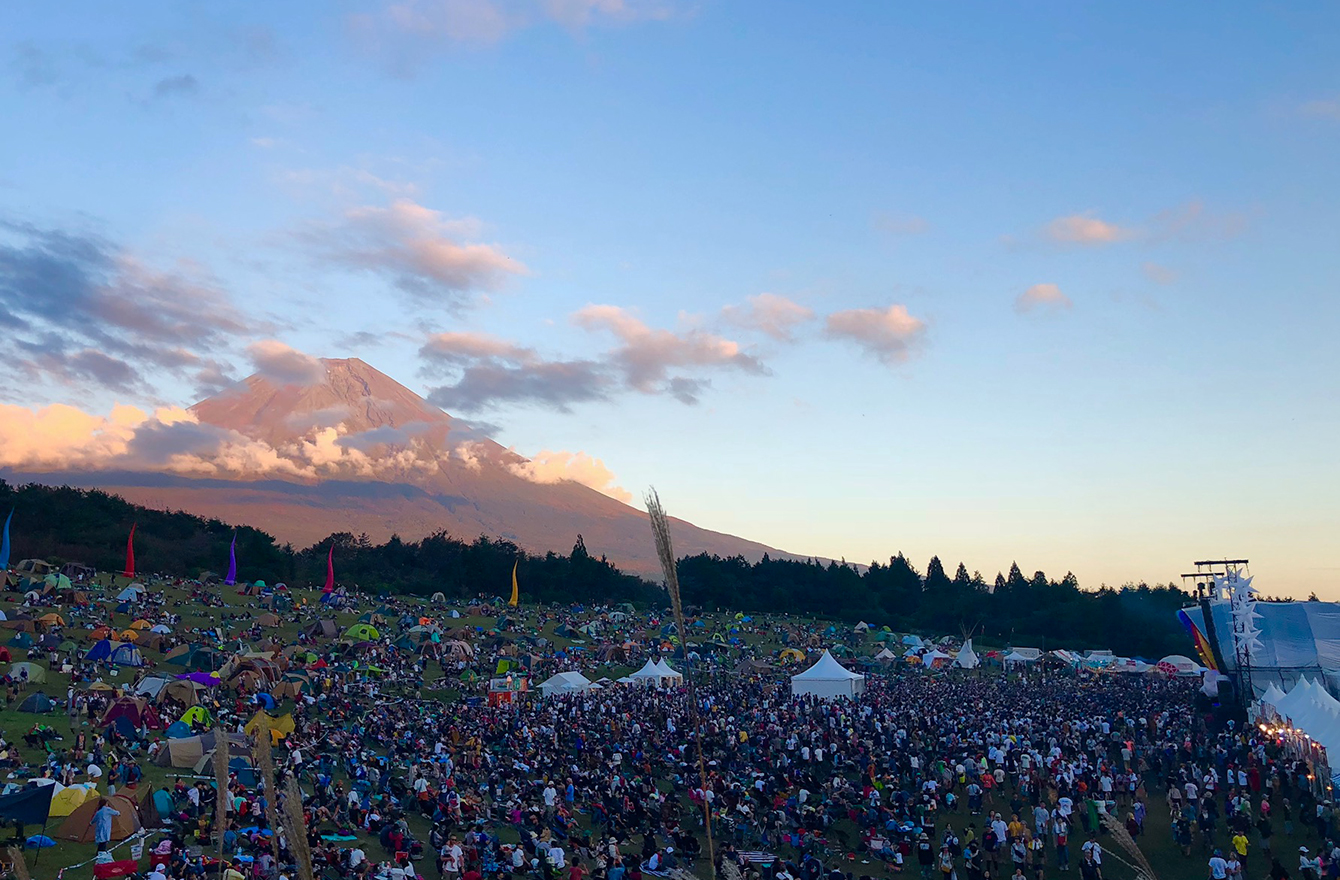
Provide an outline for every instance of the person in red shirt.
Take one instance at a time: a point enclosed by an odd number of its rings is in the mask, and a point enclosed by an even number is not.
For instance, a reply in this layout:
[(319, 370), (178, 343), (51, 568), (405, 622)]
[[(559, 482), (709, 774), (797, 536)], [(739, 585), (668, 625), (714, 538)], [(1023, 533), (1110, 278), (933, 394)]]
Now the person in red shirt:
[(586, 872), (580, 861), (574, 859), (568, 871), (568, 880), (585, 880)]

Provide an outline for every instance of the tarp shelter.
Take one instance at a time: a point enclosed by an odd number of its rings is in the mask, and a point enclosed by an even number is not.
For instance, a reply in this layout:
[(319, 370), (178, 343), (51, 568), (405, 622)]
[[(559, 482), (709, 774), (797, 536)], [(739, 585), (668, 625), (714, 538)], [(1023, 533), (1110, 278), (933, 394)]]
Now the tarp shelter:
[(539, 685), (539, 689), (546, 697), (559, 693), (579, 692), (597, 687), (592, 682), (579, 672), (570, 671), (557, 673)]
[[(58, 839), (87, 843), (94, 842), (94, 829), (93, 818), (100, 806), (101, 798), (89, 798), (72, 812), (55, 835)], [(142, 828), (138, 803), (125, 794), (117, 794), (106, 798), (107, 805), (120, 814), (112, 817), (111, 840), (116, 841), (124, 840)]]
[(47, 670), (42, 666), (36, 663), (23, 661), (13, 663), (8, 674), (17, 681), (26, 681), (30, 683), (44, 683), (47, 679)]
[(838, 662), (826, 649), (817, 662), (808, 669), (791, 677), (791, 687), (793, 695), (811, 695), (826, 699), (857, 696), (865, 690), (865, 676), (849, 671)]
[(954, 665), (960, 668), (967, 669), (973, 669), (980, 666), (980, 660), (975, 652), (974, 652), (971, 639), (968, 639), (957, 653), (955, 658)]
[(45, 824), (50, 814), (52, 800), (56, 789), (56, 785), (41, 785), (26, 787), (13, 794), (0, 796), (0, 820), (17, 823), (21, 825), (40, 825)]
[(43, 693), (39, 691), (29, 696), (20, 703), (19, 707), (19, 711), (36, 714), (44, 714), (52, 712), (55, 707), (51, 699)]

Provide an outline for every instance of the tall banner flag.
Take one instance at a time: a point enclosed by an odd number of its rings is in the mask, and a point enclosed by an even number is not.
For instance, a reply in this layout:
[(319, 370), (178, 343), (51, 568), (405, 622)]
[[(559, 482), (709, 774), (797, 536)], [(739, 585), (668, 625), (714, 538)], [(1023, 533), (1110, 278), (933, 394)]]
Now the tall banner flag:
[(128, 537), (125, 569), (123, 573), (125, 577), (133, 578), (135, 574), (134, 539), (136, 524), (133, 523)]
[(323, 593), (329, 594), (333, 592), (334, 586), (333, 553), (334, 547), (333, 541), (328, 554), (327, 574), (325, 584), (323, 588)]
[(225, 580), (225, 584), (229, 586), (234, 586), (236, 582), (236, 560), (235, 551), (237, 534), (235, 529), (232, 538), (229, 554), (229, 566)]
[(517, 566), (520, 560), (515, 560), (512, 575), (512, 591), (508, 606), (515, 607), (518, 605), (519, 595), (519, 590), (517, 576)]
[(0, 573), (8, 569), (11, 550), (10, 527), (14, 511), (12, 508), (5, 520), (3, 530), (3, 534), (0, 538)]

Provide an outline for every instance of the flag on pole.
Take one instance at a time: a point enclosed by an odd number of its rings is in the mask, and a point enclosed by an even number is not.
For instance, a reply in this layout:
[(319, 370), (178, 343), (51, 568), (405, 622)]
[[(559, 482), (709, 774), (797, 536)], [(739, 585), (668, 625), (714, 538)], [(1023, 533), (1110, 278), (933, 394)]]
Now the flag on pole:
[(328, 594), (333, 592), (334, 586), (333, 553), (334, 546), (333, 541), (328, 553), (327, 577), (322, 592)]
[(125, 577), (132, 578), (135, 576), (134, 537), (136, 528), (136, 524), (133, 523), (129, 534), (127, 546), (125, 569), (123, 573)]
[(5, 521), (3, 529), (3, 535), (0, 539), (0, 571), (7, 570), (9, 562), (11, 551), (10, 526), (14, 512), (12, 508)]
[(229, 554), (229, 565), (227, 575), (225, 579), (225, 584), (229, 586), (235, 585), (236, 581), (236, 563), (235, 550), (237, 533), (235, 529), (232, 537)]
[(519, 589), (517, 577), (517, 566), (520, 560), (516, 560), (514, 564), (512, 575), (512, 591), (508, 606), (515, 607), (518, 605), (519, 595)]

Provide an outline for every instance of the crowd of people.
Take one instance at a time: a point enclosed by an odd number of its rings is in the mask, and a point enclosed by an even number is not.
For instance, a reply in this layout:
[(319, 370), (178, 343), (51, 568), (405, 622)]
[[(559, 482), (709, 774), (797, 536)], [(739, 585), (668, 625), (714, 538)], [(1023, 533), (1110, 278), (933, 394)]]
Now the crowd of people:
[[(588, 663), (592, 651), (574, 652), (546, 639), (514, 635), (551, 619), (573, 627), (598, 620), (624, 652), (659, 652), (667, 645), (656, 615), (571, 608), (509, 612), (512, 623), (475, 640), (473, 657), (396, 647), (394, 631), (363, 643), (351, 663), (347, 644), (310, 635), (297, 640), (308, 669), (300, 695), (279, 709), (292, 716), (293, 731), (275, 741), (272, 775), (261, 764), (231, 769), (225, 786), (187, 776), (148, 784), (143, 770), (163, 744), (161, 732), (91, 727), (109, 696), (70, 685), (71, 735), (43, 743), (44, 761), (25, 772), (67, 784), (95, 780), (108, 795), (127, 790), (153, 806), (150, 880), (193, 880), (224, 868), (231, 880), (297, 880), (307, 852), (316, 875), (403, 880), (417, 876), (472, 880), (518, 875), (543, 880), (639, 880), (646, 875), (761, 880), (842, 880), (899, 873), (926, 878), (1101, 878), (1105, 864), (1134, 859), (1123, 840), (1145, 845), (1152, 817), (1188, 865), (1199, 861), (1212, 879), (1340, 875), (1333, 806), (1317, 793), (1306, 766), (1290, 763), (1253, 728), (1215, 723), (1195, 708), (1196, 681), (1146, 676), (940, 671), (895, 664), (870, 674), (863, 694), (839, 701), (793, 696), (784, 670), (740, 672), (739, 659), (761, 654), (744, 641), (726, 650), (692, 652), (694, 690), (622, 684), (544, 697), (533, 691), (493, 706), (472, 689), (473, 674), (525, 652), (531, 677)], [(254, 739), (243, 732), (264, 690), (253, 683), (210, 691), (211, 723), (236, 753), (253, 757)], [(241, 653), (260, 632), (251, 613), (216, 621), (217, 647)], [(760, 621), (751, 632), (813, 644), (823, 630), (799, 621)], [(1280, 831), (1309, 834), (1295, 871), (1274, 841)], [(424, 619), (422, 604), (383, 598), (377, 604), (405, 622)], [(287, 616), (303, 625), (330, 613), (327, 607), (298, 603)], [(79, 683), (102, 681), (105, 671), (74, 658)], [(347, 594), (342, 600), (354, 613), (372, 603)], [(117, 807), (103, 803), (97, 815), (109, 823)]]

